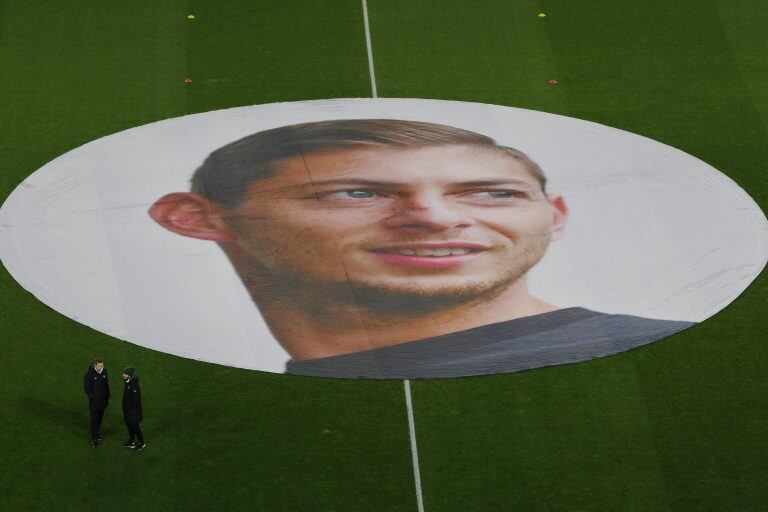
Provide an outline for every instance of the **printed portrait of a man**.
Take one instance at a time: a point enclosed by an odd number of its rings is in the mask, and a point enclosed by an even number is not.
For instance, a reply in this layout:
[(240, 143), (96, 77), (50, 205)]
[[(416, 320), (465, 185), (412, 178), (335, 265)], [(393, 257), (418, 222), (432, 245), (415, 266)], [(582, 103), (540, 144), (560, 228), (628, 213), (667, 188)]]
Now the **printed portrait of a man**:
[(529, 291), (527, 275), (567, 227), (567, 198), (549, 191), (544, 170), (521, 150), (501, 145), (485, 135), (446, 125), (402, 120), (360, 119), (322, 121), (291, 125), (255, 133), (213, 151), (193, 175), (191, 190), (170, 193), (158, 199), (149, 210), (153, 220), (174, 233), (217, 243), (231, 263), (274, 336), (290, 355), (286, 374), (358, 378), (437, 378), (509, 372), (582, 361), (625, 351), (667, 337), (692, 323), (605, 313), (579, 307), (561, 307), (538, 298)]

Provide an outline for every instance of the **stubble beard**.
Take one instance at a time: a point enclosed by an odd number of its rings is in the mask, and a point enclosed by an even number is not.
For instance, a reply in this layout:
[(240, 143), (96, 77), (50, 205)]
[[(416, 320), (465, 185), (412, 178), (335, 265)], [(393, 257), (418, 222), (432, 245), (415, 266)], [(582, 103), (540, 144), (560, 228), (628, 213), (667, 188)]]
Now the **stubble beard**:
[(325, 281), (307, 278), (301, 271), (290, 272), (283, 269), (277, 272), (255, 263), (246, 277), (241, 275), (255, 302), (275, 302), (301, 309), (318, 319), (334, 322), (344, 317), (344, 312), (362, 309), (369, 315), (393, 319), (423, 316), (443, 310), (469, 305), (477, 305), (489, 302), (497, 298), (526, 275), (528, 271), (540, 261), (549, 245), (548, 239), (532, 241), (511, 263), (504, 274), (495, 279), (467, 281), (459, 285), (431, 286), (379, 284), (358, 280), (348, 274), (348, 279), (343, 281)]
[(408, 286), (402, 287), (381, 285), (377, 286), (362, 284), (349, 283), (344, 291), (337, 291), (346, 295), (347, 301), (351, 300), (355, 305), (372, 313), (388, 317), (412, 317), (421, 316), (463, 305), (479, 304), (493, 300), (521, 278), (521, 276), (510, 276), (490, 282), (480, 281), (475, 281), (464, 283), (458, 286), (430, 287)]

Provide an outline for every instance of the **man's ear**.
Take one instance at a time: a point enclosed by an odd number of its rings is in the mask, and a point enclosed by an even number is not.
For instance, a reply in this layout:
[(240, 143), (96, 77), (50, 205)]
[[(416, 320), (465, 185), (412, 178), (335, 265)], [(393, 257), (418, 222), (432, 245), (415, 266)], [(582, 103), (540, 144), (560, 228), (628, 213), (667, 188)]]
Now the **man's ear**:
[(552, 236), (552, 240), (557, 240), (562, 234), (566, 225), (568, 216), (568, 208), (564, 198), (560, 195), (556, 195), (548, 195), (549, 200), (553, 210)]
[(235, 240), (235, 235), (226, 224), (222, 217), (223, 211), (222, 207), (209, 201), (200, 195), (188, 192), (176, 192), (164, 196), (155, 202), (149, 209), (149, 215), (159, 224), (170, 231), (189, 237), (220, 242), (228, 242)]

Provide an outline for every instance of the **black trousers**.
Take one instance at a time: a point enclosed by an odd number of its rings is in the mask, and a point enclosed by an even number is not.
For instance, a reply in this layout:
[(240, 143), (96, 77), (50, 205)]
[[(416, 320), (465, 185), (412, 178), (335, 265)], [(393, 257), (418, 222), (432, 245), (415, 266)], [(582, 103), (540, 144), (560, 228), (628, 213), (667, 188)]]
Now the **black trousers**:
[(97, 407), (91, 405), (89, 406), (90, 412), (90, 430), (92, 439), (96, 439), (99, 434), (102, 421), (104, 416), (105, 408)]
[(126, 425), (129, 432), (129, 442), (134, 442), (132, 441), (137, 440), (139, 444), (144, 444), (144, 439), (138, 423), (127, 423), (126, 421)]

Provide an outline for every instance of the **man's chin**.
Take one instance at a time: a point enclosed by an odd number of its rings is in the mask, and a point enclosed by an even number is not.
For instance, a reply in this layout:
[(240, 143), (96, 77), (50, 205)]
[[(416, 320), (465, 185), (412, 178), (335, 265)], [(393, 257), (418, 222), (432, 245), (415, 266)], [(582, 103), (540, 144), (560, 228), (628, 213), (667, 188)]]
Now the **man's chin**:
[(427, 313), (455, 306), (480, 302), (491, 300), (499, 295), (511, 285), (514, 279), (493, 282), (473, 282), (458, 284), (433, 285), (429, 286), (411, 283), (400, 285), (368, 283), (348, 283), (348, 290), (357, 306), (382, 313), (394, 314), (415, 315)]

